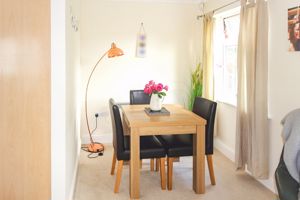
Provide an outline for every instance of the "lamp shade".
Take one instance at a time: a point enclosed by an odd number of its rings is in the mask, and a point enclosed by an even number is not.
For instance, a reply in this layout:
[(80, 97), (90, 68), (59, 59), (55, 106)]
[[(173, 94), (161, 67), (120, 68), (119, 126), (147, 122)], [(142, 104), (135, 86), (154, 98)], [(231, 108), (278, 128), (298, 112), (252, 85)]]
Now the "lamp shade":
[(110, 50), (108, 52), (108, 58), (111, 58), (124, 55), (123, 51), (119, 48), (117, 48), (115, 43), (112, 43)]

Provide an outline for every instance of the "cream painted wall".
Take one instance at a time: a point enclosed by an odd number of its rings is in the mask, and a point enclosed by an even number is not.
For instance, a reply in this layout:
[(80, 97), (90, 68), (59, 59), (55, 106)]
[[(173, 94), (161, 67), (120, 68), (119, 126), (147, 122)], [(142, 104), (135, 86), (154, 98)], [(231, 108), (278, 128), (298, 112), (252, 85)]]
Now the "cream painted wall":
[(80, 51), (79, 46), (79, 32), (74, 32), (71, 25), (70, 7), (72, 7), (72, 13), (79, 18), (79, 0), (51, 0), (51, 80), (52, 84), (51, 103), (51, 200), (60, 200), (64, 199), (69, 200), (73, 199), (74, 188), (75, 186), (80, 146), (79, 136), (80, 120), (80, 109), (77, 96), (79, 69), (79, 55)]
[(66, 169), (65, 173), (66, 179), (66, 199), (71, 200), (73, 196), (75, 188), (80, 147), (80, 99), (78, 98), (78, 94), (80, 86), (80, 29), (75, 30), (75, 25), (78, 29), (79, 24), (78, 23), (80, 15), (80, 0), (66, 0), (66, 11), (65, 15), (66, 21), (66, 78), (65, 76), (66, 89), (66, 145), (65, 149), (66, 153)]
[(233, 161), (234, 161), (235, 157), (235, 138), (236, 116), (236, 107), (225, 103), (218, 102), (217, 108), (216, 123), (216, 135), (214, 142), (215, 147), (222, 151), (223, 155), (224, 154)]
[[(298, 85), (300, 84), (300, 80), (298, 76), (300, 73), (299, 60), (300, 62), (300, 53), (296, 52), (292, 53), (287, 51), (288, 47), (287, 34), (287, 9), (299, 5), (299, 1), (295, 0), (288, 0), (284, 1), (276, 0), (272, 0), (269, 2), (270, 8), (270, 20), (269, 61), (269, 112), (271, 120), (270, 121), (270, 141), (271, 145), (270, 152), (270, 160), (271, 174), (273, 175), (279, 159), (282, 148), (282, 140), (280, 136), (282, 128), (280, 122), (285, 115), (292, 110), (300, 107), (300, 95)], [(265, 183), (271, 185), (273, 178)]]
[(65, 0), (51, 0), (51, 200), (58, 200), (65, 199), (66, 195), (65, 186), (65, 182), (66, 177), (65, 175), (66, 153), (65, 149), (66, 145), (66, 136), (65, 131), (66, 127), (65, 118), (66, 113), (65, 106), (65, 73), (66, 75), (65, 66), (66, 55), (65, 36), (65, 20), (61, 20), (65, 18)]
[[(100, 113), (101, 117), (94, 137), (105, 136), (111, 137), (111, 125), (108, 107), (108, 100), (112, 97), (118, 102), (129, 102), (129, 89), (143, 89), (144, 85), (151, 79), (164, 84), (168, 84), (170, 89), (165, 99), (165, 103), (176, 103), (185, 104), (190, 81), (190, 75), (191, 71), (196, 65), (200, 58), (200, 23), (195, 17), (201, 13), (197, 4), (160, 3), (146, 2), (126, 2), (114, 1), (110, 2), (106, 1), (91, 0), (89, 1), (81, 1), (81, 55), (82, 85), (84, 89), (89, 74), (97, 61), (110, 46), (111, 42), (116, 42), (118, 46), (124, 50), (125, 55), (114, 59), (109, 59), (105, 58), (99, 65), (94, 74), (91, 81), (88, 100), (89, 104), (89, 112), (91, 127), (94, 128), (94, 113)], [(137, 33), (139, 32), (141, 22), (143, 21), (147, 36), (147, 54), (146, 58), (136, 58), (135, 53)], [(81, 131), (83, 142), (87, 142), (87, 130), (84, 117), (84, 111), (82, 111), (81, 125)], [(107, 140), (111, 143), (111, 138)]]
[[(300, 107), (300, 94), (297, 87), (300, 83), (299, 75), (300, 71), (299, 63), (300, 59), (300, 53), (296, 52), (288, 52), (287, 29), (287, 8), (299, 6), (299, 1), (293, 0), (288, 0), (284, 1), (278, 0), (269, 0), (269, 11), (270, 17), (269, 21), (270, 25), (269, 34), (269, 104), (270, 130), (270, 179), (261, 182), (271, 190), (275, 191), (274, 173), (277, 166), (282, 148), (282, 144), (281, 133), (282, 127), (280, 124), (281, 119), (290, 111)], [(216, 141), (219, 142), (220, 149), (229, 150), (234, 153), (235, 128), (235, 114), (236, 110), (225, 104), (219, 104), (218, 127), (218, 136)], [(216, 8), (229, 2), (232, 2), (229, 0), (208, 0), (206, 6), (206, 11)]]

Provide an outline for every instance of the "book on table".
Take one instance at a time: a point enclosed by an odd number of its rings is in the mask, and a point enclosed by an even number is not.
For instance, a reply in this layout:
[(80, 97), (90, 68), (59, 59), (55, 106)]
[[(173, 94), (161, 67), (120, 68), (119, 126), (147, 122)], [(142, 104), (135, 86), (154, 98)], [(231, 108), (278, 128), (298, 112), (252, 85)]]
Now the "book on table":
[(164, 107), (162, 107), (162, 109), (158, 111), (154, 111), (149, 108), (151, 107), (145, 107), (145, 108), (144, 112), (145, 111), (147, 115), (152, 116), (166, 116), (170, 115), (170, 112)]

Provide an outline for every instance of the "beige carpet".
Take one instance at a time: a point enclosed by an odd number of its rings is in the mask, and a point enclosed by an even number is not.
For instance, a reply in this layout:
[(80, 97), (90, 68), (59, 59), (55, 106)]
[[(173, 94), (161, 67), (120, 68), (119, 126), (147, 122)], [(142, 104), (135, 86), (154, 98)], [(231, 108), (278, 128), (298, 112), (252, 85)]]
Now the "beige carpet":
[[(192, 157), (182, 157), (178, 163), (174, 163), (173, 186), (173, 191), (161, 190), (160, 185), (160, 178), (159, 173), (150, 171), (149, 160), (144, 160), (140, 178), (141, 184), (140, 189), (141, 195), (141, 199), (148, 200), (191, 200), (195, 199), (204, 200), (276, 200), (275, 195), (250, 176), (244, 173), (235, 171), (234, 164), (219, 152), (215, 151), (214, 157), (214, 162), (216, 182), (216, 186), (211, 186), (208, 171), (206, 171), (206, 193), (203, 195), (196, 195), (192, 189)], [(106, 200), (115, 199), (126, 200), (130, 199), (128, 183), (129, 183), (129, 165), (124, 165), (120, 188), (120, 192), (116, 194), (113, 191), (115, 176), (110, 175), (112, 152), (112, 146), (106, 145), (104, 156), (93, 159), (87, 158), (87, 153), (82, 151), (80, 157), (77, 182), (74, 200)]]

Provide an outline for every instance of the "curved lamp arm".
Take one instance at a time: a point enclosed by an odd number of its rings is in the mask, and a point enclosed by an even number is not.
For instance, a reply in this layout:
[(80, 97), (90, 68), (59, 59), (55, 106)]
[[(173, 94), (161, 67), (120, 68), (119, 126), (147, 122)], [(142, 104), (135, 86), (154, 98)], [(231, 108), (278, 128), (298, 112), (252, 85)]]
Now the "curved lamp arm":
[(85, 99), (85, 114), (86, 122), (87, 126), (90, 139), (91, 143), (94, 144), (94, 142), (91, 135), (91, 131), (90, 129), (88, 117), (87, 110), (88, 110), (87, 103), (87, 97), (89, 84), (92, 76), (96, 68), (102, 59), (106, 56), (109, 51), (108, 49), (108, 51), (103, 54), (103, 55), (98, 61), (93, 68), (93, 69), (90, 75), (89, 76), (88, 81), (86, 86)]

